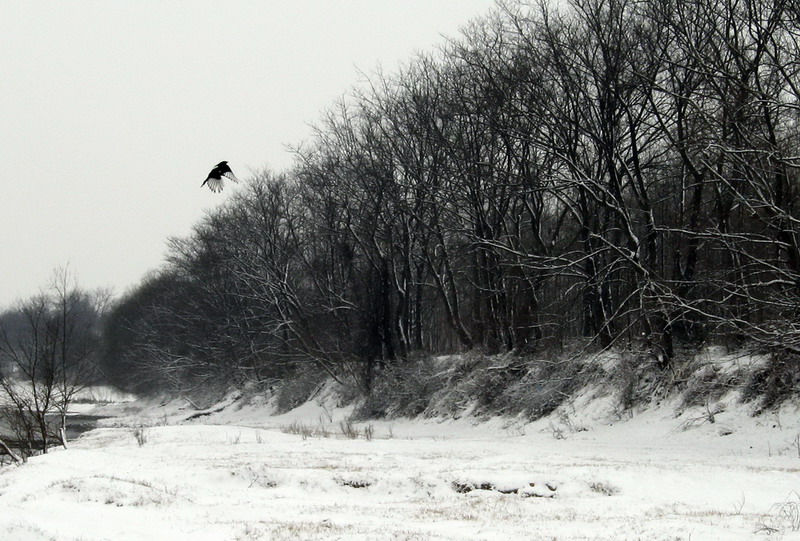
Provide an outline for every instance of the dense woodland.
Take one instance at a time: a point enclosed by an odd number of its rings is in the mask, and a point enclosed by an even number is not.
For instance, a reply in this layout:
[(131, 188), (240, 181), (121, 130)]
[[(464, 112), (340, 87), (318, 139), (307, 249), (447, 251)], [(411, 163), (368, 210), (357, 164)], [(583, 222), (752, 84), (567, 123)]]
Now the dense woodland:
[(747, 343), (792, 355), (800, 353), (800, 212), (798, 208), (800, 153), (800, 4), (792, 0), (573, 0), (550, 4), (505, 2), (436, 51), (419, 55), (393, 73), (374, 72), (327, 111), (308, 141), (296, 148), (296, 164), (288, 171), (259, 173), (198, 224), (190, 236), (170, 240), (167, 262), (116, 303), (106, 318), (102, 372), (115, 382), (139, 390), (187, 390), (210, 382), (278, 381), (310, 369), (370, 391), (377, 370), (423, 355), (457, 352), (543, 354), (579, 341), (597, 349), (645, 340), (665, 370), (675, 361), (680, 347), (718, 341), (735, 346)]
[(800, 15), (797, 2), (757, 0), (677, 1), (574, 0), (564, 8), (509, 3), (469, 26), (439, 51), (420, 55), (395, 73), (376, 73), (334, 105), (319, 122), (312, 139), (298, 148), (296, 166), (284, 173), (263, 172), (199, 224), (191, 237), (171, 240), (168, 263), (120, 302), (110, 319), (114, 374), (160, 385), (187, 386), (211, 379), (280, 379), (309, 364), (337, 378), (355, 375), (366, 390), (375, 366), (402, 361), (417, 352), (540, 350), (585, 336), (602, 348), (642, 336), (657, 348), (663, 364), (671, 363), (676, 343), (749, 340), (790, 351), (800, 348), (798, 301), (800, 274), (798, 219)]

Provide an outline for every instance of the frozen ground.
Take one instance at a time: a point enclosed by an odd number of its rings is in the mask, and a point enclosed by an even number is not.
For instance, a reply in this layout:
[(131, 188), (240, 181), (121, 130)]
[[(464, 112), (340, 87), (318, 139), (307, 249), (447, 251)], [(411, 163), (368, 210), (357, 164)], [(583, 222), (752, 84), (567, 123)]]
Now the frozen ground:
[[(667, 404), (620, 420), (606, 401), (588, 401), (531, 425), (500, 419), (479, 423), (475, 419), (379, 422), (356, 425), (359, 439), (345, 438), (339, 423), (350, 411), (313, 403), (281, 416), (271, 416), (265, 404), (222, 403), (198, 418), (186, 403), (103, 405), (107, 426), (88, 433), (64, 450), (33, 458), (25, 466), (0, 468), (0, 540), (193, 540), (302, 539), (644, 539), (800, 539), (800, 473), (798, 409), (791, 407), (754, 419), (743, 406), (727, 406), (710, 421), (706, 407), (676, 415), (674, 405)], [(371, 441), (364, 438), (370, 427), (375, 431)]]

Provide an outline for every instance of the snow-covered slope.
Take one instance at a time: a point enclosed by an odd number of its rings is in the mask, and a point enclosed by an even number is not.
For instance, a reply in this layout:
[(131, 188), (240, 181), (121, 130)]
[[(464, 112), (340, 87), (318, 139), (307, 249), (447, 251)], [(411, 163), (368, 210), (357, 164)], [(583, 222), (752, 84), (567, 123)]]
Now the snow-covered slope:
[(609, 397), (588, 390), (550, 416), (530, 424), (513, 418), (400, 420), (347, 424), (352, 408), (337, 408), (329, 393), (283, 415), (275, 415), (269, 402), (231, 396), (214, 407), (198, 412), (185, 402), (109, 404), (94, 412), (115, 415), (69, 447), (33, 458), (25, 466), (0, 469), (0, 539), (116, 540), (343, 539), (752, 539), (772, 533), (782, 539), (800, 538), (800, 413), (789, 403), (780, 410), (753, 418), (751, 409), (728, 396), (708, 407), (683, 408), (673, 402), (620, 415)]

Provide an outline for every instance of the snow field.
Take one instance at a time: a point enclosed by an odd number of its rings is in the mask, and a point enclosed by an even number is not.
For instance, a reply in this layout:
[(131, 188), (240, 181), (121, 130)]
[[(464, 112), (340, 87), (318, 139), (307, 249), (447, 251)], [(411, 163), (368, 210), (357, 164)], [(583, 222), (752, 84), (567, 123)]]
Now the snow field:
[[(800, 429), (796, 408), (753, 419), (739, 407), (724, 407), (713, 422), (686, 422), (702, 416), (703, 409), (686, 410), (677, 418), (671, 405), (640, 412), (625, 420), (612, 419), (605, 403), (586, 399), (577, 413), (564, 410), (547, 419), (528, 424), (509, 419), (403, 420), (370, 423), (375, 433), (373, 440), (345, 438), (336, 426), (350, 411), (312, 403), (282, 416), (271, 415), (263, 405), (246, 405), (228, 400), (198, 415), (182, 404), (105, 406), (104, 411), (118, 415), (64, 449), (30, 459), (28, 465), (0, 468), (0, 540), (79, 540), (436, 539), (444, 540), (487, 539), (721, 539), (800, 539), (800, 527), (790, 513), (800, 508), (800, 458), (791, 442)], [(308, 437), (283, 432), (292, 423), (324, 426), (329, 437)], [(143, 430), (144, 442), (139, 446), (132, 427)]]

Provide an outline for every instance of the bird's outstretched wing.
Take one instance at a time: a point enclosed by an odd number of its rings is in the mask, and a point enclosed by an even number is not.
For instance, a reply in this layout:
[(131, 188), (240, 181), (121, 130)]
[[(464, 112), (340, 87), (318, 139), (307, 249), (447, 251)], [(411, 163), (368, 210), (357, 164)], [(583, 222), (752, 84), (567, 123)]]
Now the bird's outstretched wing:
[(224, 176), (234, 182), (239, 182), (238, 178), (234, 174), (231, 169), (227, 164), (227, 162), (220, 162), (217, 167), (222, 176)]
[(238, 183), (239, 181), (237, 177), (231, 172), (227, 173), (222, 174), (227, 178), (234, 182)]
[(202, 184), (201, 187), (207, 184), (211, 190), (213, 192), (217, 193), (222, 191), (223, 186), (223, 182), (219, 175), (215, 176), (214, 177), (215, 171), (212, 171)]

